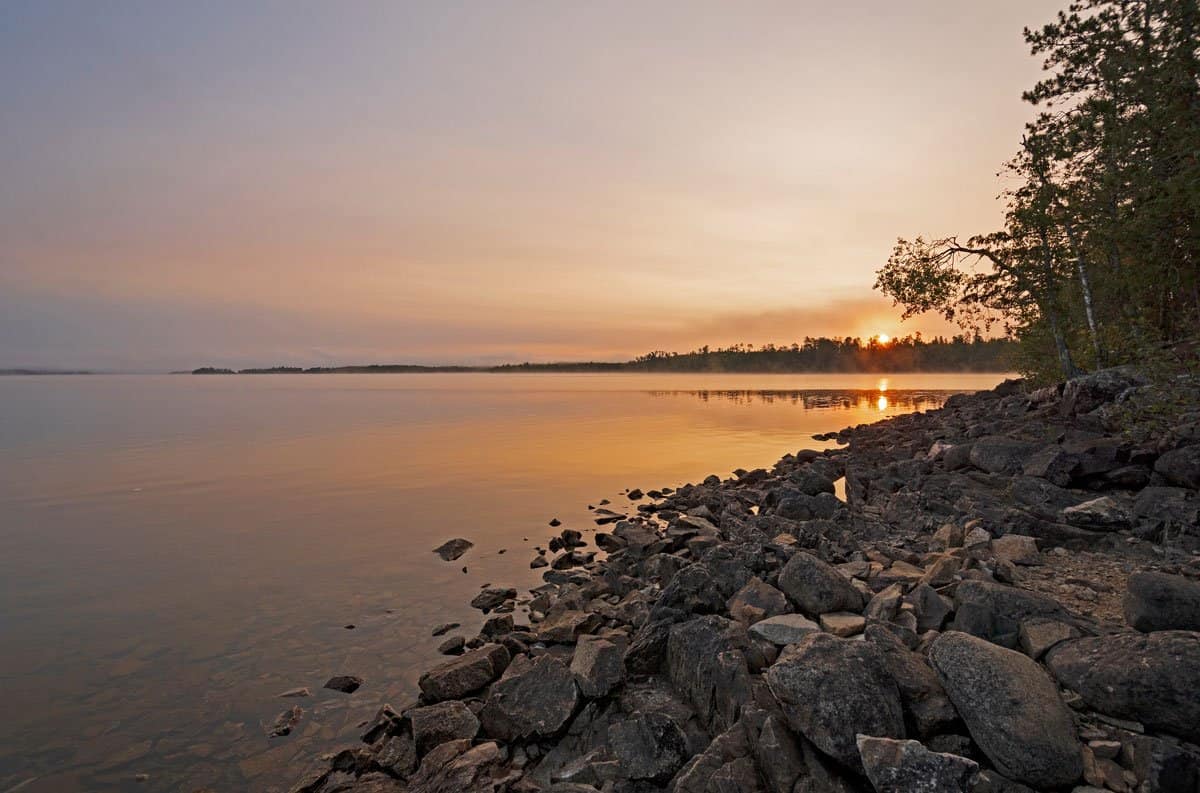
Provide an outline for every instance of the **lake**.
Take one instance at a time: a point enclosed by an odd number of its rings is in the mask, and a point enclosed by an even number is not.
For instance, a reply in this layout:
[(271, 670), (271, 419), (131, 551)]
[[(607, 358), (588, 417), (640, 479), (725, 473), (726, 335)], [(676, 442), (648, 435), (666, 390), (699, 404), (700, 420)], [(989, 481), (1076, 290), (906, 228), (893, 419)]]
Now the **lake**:
[[(588, 507), (606, 499), (628, 507), (620, 491), (678, 485), (741, 468), (768, 467), (788, 451), (829, 446), (811, 435), (938, 405), (953, 391), (991, 388), (1003, 375), (896, 375), (378, 374), (241, 376), (99, 375), (0, 377), (0, 645), (0, 791), (285, 791), (309, 761), (328, 749), (353, 742), (383, 700), (401, 706), (413, 697), (417, 675), (438, 659), (431, 627), (454, 620), (471, 637), (484, 619), (466, 603), (484, 583), (532, 587), (542, 579), (528, 564), (556, 516), (567, 528), (595, 529)], [(268, 739), (265, 731), (281, 711), (297, 703), (305, 715), (291, 736)], [(476, 543), (457, 563), (442, 562), (430, 549), (458, 535)], [(332, 674), (359, 674), (366, 683), (352, 696), (320, 688)], [(309, 698), (282, 699), (280, 693), (308, 686)]]

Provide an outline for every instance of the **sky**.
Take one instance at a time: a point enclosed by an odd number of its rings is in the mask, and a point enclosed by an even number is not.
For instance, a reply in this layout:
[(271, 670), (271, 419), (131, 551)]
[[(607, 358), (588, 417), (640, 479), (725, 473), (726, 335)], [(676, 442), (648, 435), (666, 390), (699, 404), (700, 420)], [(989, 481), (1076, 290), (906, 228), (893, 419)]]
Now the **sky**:
[(629, 358), (647, 351), (798, 340), (807, 335), (933, 334), (954, 329), (928, 315), (907, 321), (871, 287), (897, 236), (985, 233), (1001, 225), (999, 168), (1015, 150), (1030, 110), (1019, 98), (1041, 71), (1021, 40), (1021, 27), (1049, 21), (1062, 0), (673, 1), (225, 2), (186, 3), (13, 0), (0, 4), (0, 365), (135, 370), (280, 364), (461, 363)]

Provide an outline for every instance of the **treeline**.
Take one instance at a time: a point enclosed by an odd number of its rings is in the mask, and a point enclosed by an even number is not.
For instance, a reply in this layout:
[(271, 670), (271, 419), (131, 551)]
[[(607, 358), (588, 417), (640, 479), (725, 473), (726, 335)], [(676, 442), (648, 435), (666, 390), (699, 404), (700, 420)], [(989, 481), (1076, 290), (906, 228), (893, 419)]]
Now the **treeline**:
[(626, 362), (576, 362), (511, 364), (487, 367), (384, 364), (335, 367), (276, 367), (235, 370), (204, 367), (193, 370), (193, 374), (276, 374), (490, 372), (696, 372), (794, 373), (811, 372), (852, 373), (860, 372), (883, 373), (938, 371), (1002, 372), (1011, 370), (1014, 344), (1011, 340), (959, 336), (926, 340), (917, 334), (883, 343), (876, 338), (808, 338), (788, 346), (739, 344), (726, 348), (703, 347), (688, 353), (655, 351)]
[(1047, 75), (1023, 95), (1040, 113), (1026, 126), (1019, 151), (1006, 166), (1006, 221), (1002, 229), (960, 241), (959, 237), (900, 239), (875, 285), (904, 307), (907, 316), (933, 309), (974, 329), (998, 320), (1020, 340), (1018, 362), (1027, 373), (1044, 378), (1074, 375), (1080, 370), (1163, 357), (1200, 334), (1200, 2), (1196, 0), (1088, 0), (1073, 3), (1050, 24), (1024, 32), (1033, 55), (1043, 58)]

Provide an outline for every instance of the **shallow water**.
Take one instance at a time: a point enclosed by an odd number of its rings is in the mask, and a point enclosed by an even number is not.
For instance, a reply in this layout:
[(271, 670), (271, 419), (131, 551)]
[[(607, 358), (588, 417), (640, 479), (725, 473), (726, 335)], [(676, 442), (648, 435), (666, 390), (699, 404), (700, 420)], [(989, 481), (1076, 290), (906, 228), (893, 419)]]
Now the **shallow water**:
[[(1001, 375), (816, 375), (430, 374), (422, 375), (104, 376), (0, 378), (0, 675), (0, 791), (287, 790), (309, 759), (354, 739), (382, 700), (401, 705), (413, 694), (417, 674), (437, 658), (431, 626), (457, 620), (471, 636), (483, 619), (465, 604), (484, 583), (534, 586), (541, 577), (527, 566), (556, 516), (568, 527), (595, 528), (586, 507), (606, 497), (623, 506), (620, 490), (678, 485), (740, 468), (767, 467), (789, 450), (826, 447), (810, 435), (937, 405), (951, 392), (992, 387)], [(292, 703), (306, 709), (299, 727), (289, 737), (268, 739), (264, 729)], [(429, 550), (456, 535), (477, 543), (459, 562), (444, 563)], [(363, 688), (349, 696), (320, 688), (329, 675), (346, 673), (366, 678)], [(303, 685), (313, 692), (308, 699), (279, 699), (279, 693)]]

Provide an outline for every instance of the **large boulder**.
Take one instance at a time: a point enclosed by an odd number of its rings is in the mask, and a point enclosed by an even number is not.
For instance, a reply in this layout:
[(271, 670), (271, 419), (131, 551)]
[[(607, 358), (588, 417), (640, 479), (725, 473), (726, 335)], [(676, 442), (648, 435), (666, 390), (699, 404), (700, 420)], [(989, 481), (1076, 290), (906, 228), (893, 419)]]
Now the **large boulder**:
[(859, 734), (905, 738), (904, 720), (899, 691), (874, 645), (863, 641), (836, 638), (827, 634), (813, 632), (797, 644), (788, 647), (766, 673), (767, 684), (791, 726), (827, 754), (850, 767), (862, 769), (855, 736)]
[(507, 668), (510, 658), (508, 650), (501, 644), (488, 644), (426, 671), (419, 679), (418, 684), (424, 697), (431, 702), (460, 698), (480, 689), (497, 678)]
[(480, 724), (474, 713), (461, 701), (449, 700), (432, 705), (411, 710), (407, 714), (411, 722), (413, 735), (418, 753), (422, 755), (437, 746), (448, 741), (463, 739), (473, 739), (478, 731)]
[(1109, 715), (1138, 721), (1152, 729), (1167, 732), (1195, 743), (1200, 743), (1200, 633), (1191, 631), (1159, 631), (1148, 634), (1132, 633), (1081, 639), (1060, 643), (1046, 655), (1047, 666), (1062, 685), (1080, 694), (1089, 707)]
[(565, 664), (548, 654), (531, 661), (525, 656), (520, 656), (509, 668), (502, 679), (492, 686), (479, 716), (483, 731), (488, 736), (509, 741), (554, 735), (565, 725), (572, 715), (579, 700), (579, 695), (574, 676)]
[(1063, 702), (1053, 681), (1037, 663), (1024, 655), (961, 632), (948, 632), (938, 637), (929, 648), (929, 658), (945, 689), (977, 745), (1001, 774), (1035, 787), (1061, 787), (1075, 782), (1082, 773), (1081, 747), (1071, 712)]
[(1044, 595), (989, 581), (968, 580), (960, 583), (955, 592), (956, 613), (949, 628), (1012, 647), (1017, 645), (1019, 628), (1022, 621), (1032, 617), (1053, 619), (1072, 625), (1076, 622), (1057, 602)]
[[(416, 773), (406, 784), (393, 787), (363, 788), (363, 790), (380, 791), (404, 790), (410, 793), (492, 793), (506, 782), (507, 778), (501, 768), (506, 755), (495, 742), (486, 742), (472, 747), (470, 740), (462, 739), (443, 743), (426, 755)], [(361, 788), (356, 785), (350, 791), (357, 791)], [(366, 774), (358, 780), (366, 779)], [(396, 785), (394, 780), (389, 784)]]
[(1144, 378), (1140, 377), (1132, 367), (1124, 366), (1100, 370), (1068, 380), (1064, 385), (1060, 405), (1063, 416), (1072, 416), (1084, 414), (1114, 400), (1127, 390), (1146, 383)]
[(1154, 470), (1169, 482), (1180, 487), (1196, 490), (1200, 490), (1200, 445), (1191, 445), (1170, 451), (1160, 456), (1155, 463)]
[(584, 636), (579, 639), (570, 667), (582, 694), (586, 697), (595, 698), (604, 696), (621, 684), (624, 679), (623, 651), (617, 644), (597, 637)]
[(856, 742), (868, 778), (878, 793), (969, 793), (970, 785), (980, 768), (975, 761), (957, 755), (933, 752), (915, 740), (899, 740), (859, 735)]
[(972, 447), (969, 456), (971, 464), (985, 472), (1011, 475), (1022, 472), (1026, 461), (1036, 448), (1028, 443), (1003, 436), (987, 436), (978, 439)]
[(742, 706), (752, 699), (749, 671), (744, 653), (749, 641), (744, 628), (737, 623), (712, 614), (692, 619), (670, 628), (666, 652), (666, 672), (673, 685), (692, 705), (708, 731), (715, 734), (726, 730), (736, 722)]
[(860, 611), (863, 607), (863, 596), (851, 584), (849, 580), (830, 565), (809, 553), (801, 551), (794, 554), (779, 573), (779, 586), (808, 616), (816, 618), (825, 613), (839, 611)]
[(936, 674), (924, 656), (911, 650), (885, 625), (870, 625), (866, 630), (866, 640), (878, 648), (884, 667), (894, 680), (900, 694), (907, 725), (922, 738), (943, 732), (956, 722), (958, 716)]
[(1130, 576), (1123, 604), (1125, 618), (1128, 624), (1142, 632), (1169, 630), (1200, 631), (1200, 583), (1178, 576), (1155, 572), (1139, 572)]

